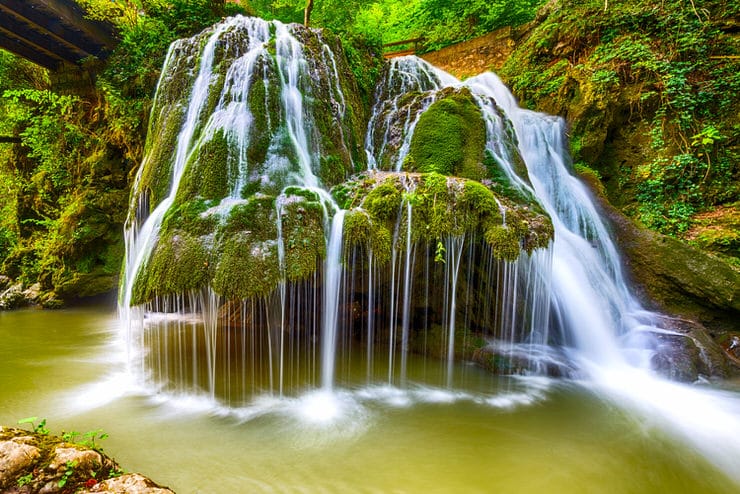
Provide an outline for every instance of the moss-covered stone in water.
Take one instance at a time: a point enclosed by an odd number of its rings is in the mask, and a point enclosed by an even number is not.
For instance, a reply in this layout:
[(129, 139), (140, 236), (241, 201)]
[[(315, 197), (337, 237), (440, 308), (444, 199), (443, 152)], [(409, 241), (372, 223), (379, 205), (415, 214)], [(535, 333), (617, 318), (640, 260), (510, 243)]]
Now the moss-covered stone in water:
[(519, 236), (514, 229), (503, 226), (491, 226), (485, 233), (485, 240), (491, 247), (496, 258), (512, 261), (517, 259), (520, 253), (520, 241)]
[[(282, 208), (282, 229), (285, 252), (285, 276), (290, 281), (302, 280), (314, 273), (326, 254), (323, 224), (323, 209), (316, 196), (315, 200), (293, 200)], [(303, 190), (295, 192), (301, 192), (316, 195), (310, 191)]]
[(464, 88), (453, 92), (432, 104), (420, 117), (412, 138), (406, 167), (411, 171), (436, 172), (446, 175), (453, 175), (478, 180), (485, 178), (486, 170), (482, 164), (486, 137), (486, 129), (484, 120), (468, 89)]
[(365, 247), (368, 252), (372, 252), (376, 265), (381, 266), (387, 263), (391, 259), (392, 237), (390, 230), (382, 223), (378, 221), (372, 221), (368, 213), (361, 209), (354, 209), (346, 213), (344, 221), (344, 228), (345, 248), (349, 250), (355, 247), (360, 246)]

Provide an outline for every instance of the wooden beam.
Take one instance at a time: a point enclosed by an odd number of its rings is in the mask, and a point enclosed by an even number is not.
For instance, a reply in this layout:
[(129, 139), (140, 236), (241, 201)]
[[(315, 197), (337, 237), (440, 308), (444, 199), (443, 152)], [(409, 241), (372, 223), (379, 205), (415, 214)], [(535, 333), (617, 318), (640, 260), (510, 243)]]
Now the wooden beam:
[[(0, 8), (9, 11), (22, 18), (28, 23), (37, 27), (37, 29), (53, 35), (67, 44), (87, 53), (97, 56), (103, 55), (110, 42), (113, 47), (115, 42), (111, 35), (102, 35), (102, 29), (97, 30), (89, 25), (93, 23), (83, 17), (84, 13), (78, 9), (79, 16), (75, 18), (74, 14), (75, 10), (68, 3), (61, 0), (0, 0)], [(100, 31), (101, 37), (97, 38), (90, 34)]]
[(61, 43), (52, 35), (46, 35), (34, 30), (14, 17), (11, 20), (4, 11), (0, 11), (0, 34), (20, 40), (25, 44), (47, 55), (64, 60), (71, 63), (75, 63), (89, 55), (77, 49), (71, 49), (67, 47), (66, 43)]
[(118, 45), (118, 40), (116, 32), (112, 24), (96, 21), (86, 18), (86, 12), (73, 0), (24, 0), (24, 2), (37, 5), (48, 10), (54, 16), (69, 24), (71, 28), (78, 31), (84, 36), (95, 41), (106, 49), (111, 49)]
[(62, 63), (61, 59), (54, 58), (36, 51), (19, 40), (3, 36), (0, 36), (0, 47), (24, 58), (34, 63), (50, 70), (57, 70)]

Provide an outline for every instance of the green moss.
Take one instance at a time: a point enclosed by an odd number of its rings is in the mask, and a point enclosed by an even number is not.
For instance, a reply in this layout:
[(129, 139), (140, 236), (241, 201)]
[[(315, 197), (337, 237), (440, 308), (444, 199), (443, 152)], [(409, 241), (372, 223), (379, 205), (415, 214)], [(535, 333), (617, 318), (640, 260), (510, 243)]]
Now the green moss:
[(172, 207), (166, 212), (162, 222), (162, 231), (168, 232), (172, 232), (176, 230), (181, 230), (195, 236), (206, 235), (214, 231), (218, 222), (216, 217), (212, 216), (203, 216), (202, 213), (212, 206), (214, 202), (199, 197), (194, 199)]
[(274, 134), (278, 130), (278, 125), (282, 118), (279, 89), (280, 85), (277, 74), (270, 70), (266, 88), (264, 78), (256, 78), (252, 81), (248, 97), (249, 108), (253, 118), (252, 124), (250, 128), (249, 143), (247, 151), (247, 159), (250, 166), (250, 171), (256, 169), (257, 165), (264, 163)]
[(521, 250), (520, 245), (520, 237), (514, 229), (503, 226), (493, 226), (486, 230), (484, 238), (493, 250), (494, 256), (498, 258), (512, 261), (518, 258)]
[(167, 108), (166, 115), (159, 127), (153, 129), (153, 135), (158, 135), (157, 139), (151, 139), (152, 143), (147, 154), (147, 159), (143, 164), (144, 168), (139, 186), (139, 194), (146, 190), (150, 191), (149, 203), (151, 211), (166, 197), (169, 191), (174, 160), (174, 151), (178, 135), (184, 119), (184, 109), (179, 107)]
[(340, 157), (336, 155), (328, 155), (320, 157), (320, 167), (319, 176), (324, 184), (329, 185), (329, 186), (343, 182), (346, 177), (345, 165)]
[(190, 290), (202, 288), (208, 284), (210, 267), (210, 252), (203, 244), (200, 239), (184, 232), (177, 232), (160, 237), (148, 263), (141, 269), (134, 285), (132, 301), (132, 305), (138, 305), (160, 295), (184, 293)]
[(217, 293), (228, 299), (241, 299), (267, 295), (273, 291), (280, 281), (280, 272), (278, 263), (277, 246), (276, 241), (255, 242), (253, 236), (245, 233), (239, 233), (228, 238), (222, 248), (215, 269), (212, 286)]
[(193, 157), (186, 166), (187, 167), (178, 192), (178, 200), (199, 196), (205, 199), (220, 199), (228, 195), (230, 191), (229, 177), (236, 177), (238, 171), (236, 160), (230, 158), (229, 150), (231, 145), (222, 131), (218, 131), (211, 139), (201, 144), (198, 150), (193, 153)]
[(391, 259), (392, 237), (390, 230), (380, 221), (372, 221), (368, 213), (360, 209), (355, 209), (347, 212), (344, 221), (344, 228), (345, 248), (348, 250), (358, 246), (363, 247), (369, 252), (372, 252), (376, 265), (384, 265)]
[(275, 199), (271, 196), (254, 196), (245, 203), (236, 205), (232, 208), (227, 219), (219, 229), (219, 237), (225, 237), (242, 232), (247, 232), (255, 238), (261, 241), (277, 238), (277, 232), (275, 210)]
[[(491, 187), (497, 195), (507, 197), (521, 204), (536, 204), (536, 199), (525, 192), (522, 191), (514, 185), (506, 174), (500, 167), (493, 156), (487, 151), (484, 160), (484, 164), (487, 170), (488, 177), (491, 182)], [(528, 182), (528, 176), (525, 168), (524, 175), (517, 173), (520, 177), (525, 177), (525, 182)], [(519, 156), (517, 152), (511, 156)]]
[[(316, 201), (303, 200), (292, 202), (285, 206), (282, 211), (282, 224), (283, 242), (285, 250), (285, 275), (288, 280), (293, 281), (302, 280), (314, 273), (326, 255), (325, 240), (323, 225), (323, 209), (316, 196)], [(316, 195), (309, 191), (299, 190), (301, 192)]]
[(469, 91), (464, 88), (456, 91), (437, 101), (428, 108), (419, 119), (412, 138), (407, 162), (404, 168), (411, 171), (436, 172), (446, 175), (453, 175), (478, 180), (485, 177), (485, 168), (482, 164), (485, 146), (486, 130), (483, 118)]
[(402, 194), (400, 188), (400, 182), (396, 176), (391, 176), (375, 187), (367, 194), (361, 206), (368, 211), (372, 217), (376, 218), (382, 221), (388, 221), (395, 220), (398, 214), (402, 201)]

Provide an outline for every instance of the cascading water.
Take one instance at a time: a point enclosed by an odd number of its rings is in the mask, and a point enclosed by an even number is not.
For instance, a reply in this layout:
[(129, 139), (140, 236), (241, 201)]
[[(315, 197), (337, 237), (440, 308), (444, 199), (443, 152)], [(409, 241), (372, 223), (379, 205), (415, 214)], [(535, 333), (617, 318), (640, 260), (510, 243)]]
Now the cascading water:
[[(649, 346), (625, 345), (633, 332), (648, 334), (655, 325), (653, 315), (641, 308), (622, 275), (617, 251), (584, 186), (568, 172), (562, 120), (518, 108), (512, 95), (492, 73), (461, 82), (412, 56), (394, 60), (378, 90), (366, 130), (353, 125), (352, 98), (342, 56), (319, 33), (300, 27), (236, 16), (194, 39), (177, 42), (170, 49), (155, 100), (147, 155), (136, 178), (127, 228), (127, 253), (120, 302), (129, 337), (131, 369), (148, 386), (171, 395), (201, 395), (229, 407), (245, 407), (262, 394), (295, 395), (318, 389), (326, 393), (362, 385), (408, 388), (418, 384), (455, 390), (465, 379), (455, 366), (462, 359), (476, 358), (501, 374), (553, 374), (583, 377), (603, 391), (659, 409), (682, 431), (690, 416), (676, 412), (687, 399), (708, 403), (705, 394), (662, 381), (640, 366), (649, 359)], [(470, 180), (408, 170), (416, 131), (426, 112), (438, 104), (475, 109), (485, 130), (482, 142), (487, 169), (466, 167)], [(722, 409), (729, 402), (716, 399), (719, 409), (702, 408), (718, 425), (703, 437), (685, 435), (709, 456), (717, 455), (710, 442), (728, 428), (737, 430), (738, 422)], [(362, 136), (368, 172), (347, 182), (347, 178), (363, 168)], [(658, 396), (673, 405), (655, 403)], [(737, 466), (725, 458), (725, 469)]]

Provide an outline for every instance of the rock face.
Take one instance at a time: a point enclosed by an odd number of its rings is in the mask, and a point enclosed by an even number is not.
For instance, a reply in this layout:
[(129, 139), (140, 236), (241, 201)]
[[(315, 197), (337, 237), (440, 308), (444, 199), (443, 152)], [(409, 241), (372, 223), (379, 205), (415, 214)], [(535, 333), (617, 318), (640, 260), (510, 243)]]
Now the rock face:
[(0, 427), (0, 492), (8, 494), (24, 494), (39, 493), (43, 494), (105, 492), (118, 493), (160, 494), (173, 492), (138, 474), (124, 474), (115, 461), (100, 452), (86, 446), (65, 442), (62, 438), (14, 428)]

